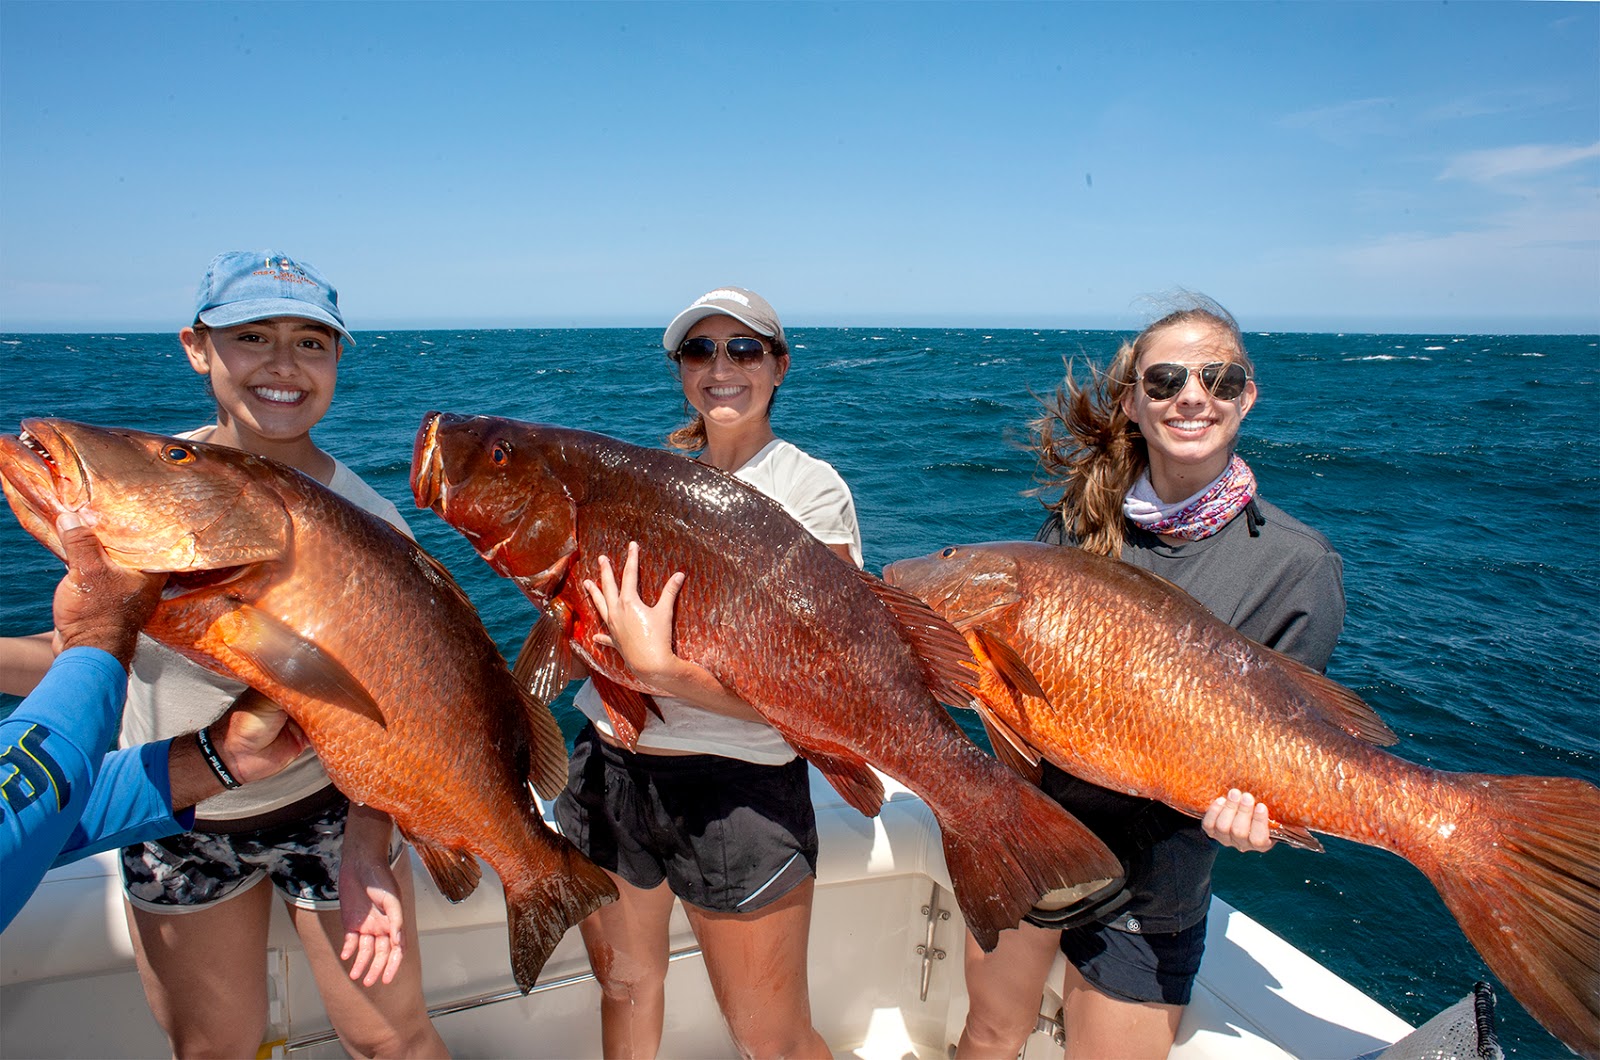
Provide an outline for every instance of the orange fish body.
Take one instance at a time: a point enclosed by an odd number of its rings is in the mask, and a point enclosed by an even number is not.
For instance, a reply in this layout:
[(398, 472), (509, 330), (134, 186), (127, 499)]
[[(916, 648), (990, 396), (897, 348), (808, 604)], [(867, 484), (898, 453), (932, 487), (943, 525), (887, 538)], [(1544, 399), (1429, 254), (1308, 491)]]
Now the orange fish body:
[(56, 510), (73, 507), (86, 517), (112, 561), (133, 569), (174, 572), (145, 632), (198, 663), (248, 684), (284, 707), (303, 729), (335, 784), (348, 798), (388, 812), (417, 849), (442, 892), (457, 902), (475, 890), (481, 873), (475, 856), (494, 867), (506, 890), (514, 974), (525, 992), (565, 930), (616, 893), (607, 876), (540, 821), (526, 787), (530, 778), (552, 794), (565, 783), (565, 749), (552, 714), (517, 685), (466, 597), (444, 569), (396, 529), (292, 468), (231, 448), (57, 421), (28, 420), (22, 439), (0, 438), (0, 465), (7, 495), (24, 527), (59, 554), (53, 528)]
[(1126, 564), (1074, 549), (1026, 541), (958, 546), (886, 567), (885, 579), (924, 600), (965, 634), (985, 668), (979, 697), (997, 747), (1018, 760), (1037, 753), (1074, 776), (1117, 791), (1153, 798), (1196, 816), (1230, 786), (1249, 791), (1269, 807), (1276, 837), (1318, 850), (1312, 830), (1383, 848), (1406, 858), (1428, 876), (1485, 960), (1529, 1012), (1571, 1047), (1589, 1057), (1600, 1055), (1600, 789), (1579, 779), (1449, 773), (1410, 763), (1374, 746), (1395, 740), (1385, 725), (1352, 692), (1278, 653), (1246, 639), (1166, 581)]
[(940, 706), (936, 694), (967, 701), (970, 656), (959, 635), (917, 603), (840, 560), (772, 500), (730, 475), (683, 457), (584, 432), (499, 419), (433, 413), (418, 432), (412, 483), (419, 506), (433, 506), (500, 573), (515, 580), (542, 611), (516, 672), (550, 695), (582, 667), (595, 677), (625, 739), (645, 724), (650, 690), (631, 673), (615, 651), (594, 643), (604, 628), (580, 582), (599, 578), (598, 556), (622, 557), (630, 540), (640, 543), (640, 585), (659, 586), (675, 570), (689, 574), (675, 604), (674, 635), (677, 654), (702, 666), (760, 713), (860, 811), (875, 815), (883, 799), (882, 785), (868, 765), (899, 779), (925, 800), (940, 823), (955, 894), (977, 939), (987, 947), (1047, 891), (1076, 888), (1095, 894), (1121, 874), (1113, 857), (1077, 821), (974, 745)]

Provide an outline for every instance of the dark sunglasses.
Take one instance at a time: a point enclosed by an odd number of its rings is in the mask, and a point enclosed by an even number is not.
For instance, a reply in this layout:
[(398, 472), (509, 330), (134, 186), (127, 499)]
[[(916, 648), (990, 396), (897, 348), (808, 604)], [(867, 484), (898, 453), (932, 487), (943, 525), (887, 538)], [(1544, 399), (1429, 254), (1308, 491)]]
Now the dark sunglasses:
[(761, 362), (767, 351), (767, 347), (761, 340), (751, 337), (734, 337), (721, 342), (704, 336), (686, 339), (670, 357), (677, 363), (696, 369), (708, 367), (714, 360), (719, 346), (723, 348), (730, 363), (744, 370), (754, 369)]
[[(1233, 400), (1241, 395), (1250, 379), (1243, 366), (1236, 362), (1212, 362), (1197, 368), (1203, 387), (1219, 400)], [(1187, 383), (1191, 370), (1188, 366), (1176, 363), (1158, 363), (1147, 366), (1142, 375), (1143, 391), (1153, 400), (1170, 400), (1181, 392)]]

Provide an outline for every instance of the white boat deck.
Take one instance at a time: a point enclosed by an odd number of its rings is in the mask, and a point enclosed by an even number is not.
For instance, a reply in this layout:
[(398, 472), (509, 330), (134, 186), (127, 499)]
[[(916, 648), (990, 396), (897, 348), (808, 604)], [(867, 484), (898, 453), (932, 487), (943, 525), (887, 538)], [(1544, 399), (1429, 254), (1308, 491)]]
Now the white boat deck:
[[(925, 805), (896, 784), (878, 819), (859, 816), (813, 773), (822, 853), (809, 951), (813, 1018), (837, 1056), (877, 1060), (940, 1060), (958, 1036), (966, 1010), (961, 958), (964, 930), (949, 889), (936, 828)], [(129, 947), (113, 855), (107, 854), (53, 871), (0, 941), (0, 1057), (167, 1056), (167, 1045), (147, 1009)], [(413, 855), (426, 994), (442, 1036), (457, 1057), (598, 1057), (598, 994), (577, 932), (569, 932), (546, 966), (534, 994), (519, 996), (510, 977), (502, 894), (492, 871), (471, 899), (453, 907), (438, 895)], [(1180, 1029), (1174, 1058), (1354, 1057), (1380, 1048), (1409, 1032), (1409, 1025), (1243, 914), (1217, 900), (1196, 996)], [(292, 929), (281, 909), (273, 924), (269, 952), (272, 1040), (263, 1056), (340, 1057)], [(679, 957), (670, 969), (663, 1057), (724, 1057), (734, 1055), (682, 910), (675, 914), (670, 939)], [(1026, 1058), (1060, 1057), (1060, 1047), (1043, 1031), (1030, 1038)], [(1055, 1015), (1060, 999), (1048, 991), (1041, 1011)], [(943, 953), (923, 958), (918, 947)]]

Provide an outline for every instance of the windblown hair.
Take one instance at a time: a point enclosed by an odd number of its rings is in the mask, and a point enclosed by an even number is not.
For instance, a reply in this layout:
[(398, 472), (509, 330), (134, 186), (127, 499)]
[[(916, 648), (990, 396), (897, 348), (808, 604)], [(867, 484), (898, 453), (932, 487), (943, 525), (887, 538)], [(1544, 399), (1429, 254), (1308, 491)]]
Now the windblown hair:
[(1064, 382), (1051, 398), (1040, 401), (1045, 411), (1030, 425), (1042, 483), (1036, 492), (1046, 493), (1061, 490), (1060, 499), (1045, 506), (1059, 512), (1066, 536), (1088, 551), (1114, 557), (1120, 555), (1125, 540), (1124, 497), (1149, 465), (1147, 444), (1137, 426), (1123, 410), (1123, 398), (1137, 382), (1138, 361), (1162, 330), (1176, 325), (1201, 324), (1216, 330), (1220, 358), (1240, 362), (1251, 376), (1255, 374), (1236, 321), (1223, 307), (1202, 295), (1183, 292), (1179, 304), (1118, 349), (1106, 371), (1090, 368), (1090, 378), (1081, 385), (1070, 363)]
[[(685, 452), (697, 452), (706, 448), (707, 440), (704, 417), (695, 411), (690, 421), (671, 432), (665, 439), (669, 446)], [(787, 360), (790, 356), (790, 349), (785, 337), (759, 337), (769, 346), (772, 356), (776, 359)], [(765, 412), (770, 421), (772, 408), (778, 397), (775, 389)], [(686, 409), (693, 408), (685, 402)]]

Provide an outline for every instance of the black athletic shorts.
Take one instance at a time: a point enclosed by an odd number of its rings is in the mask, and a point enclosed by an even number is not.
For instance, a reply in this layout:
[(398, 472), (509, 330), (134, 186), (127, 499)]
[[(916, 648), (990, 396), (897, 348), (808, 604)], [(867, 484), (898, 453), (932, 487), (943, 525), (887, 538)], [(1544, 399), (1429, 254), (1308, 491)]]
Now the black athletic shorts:
[(799, 758), (780, 766), (759, 765), (716, 755), (654, 755), (634, 753), (602, 742), (590, 724), (578, 736), (569, 764), (569, 784), (556, 801), (556, 817), (565, 836), (594, 862), (644, 890), (666, 881), (674, 894), (694, 907), (713, 912), (750, 913), (776, 900), (815, 874), (819, 842), (805, 761)]
[(1205, 920), (1191, 927), (1174, 933), (1140, 934), (1096, 923), (1062, 932), (1061, 951), (1092, 986), (1109, 996), (1125, 1001), (1188, 1005), (1205, 946), (1206, 924)]

